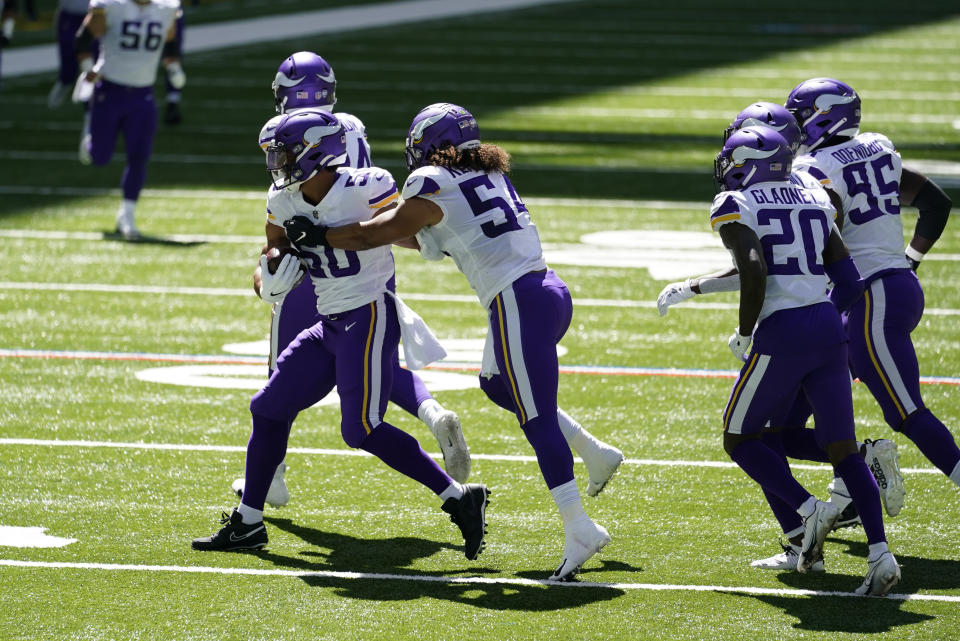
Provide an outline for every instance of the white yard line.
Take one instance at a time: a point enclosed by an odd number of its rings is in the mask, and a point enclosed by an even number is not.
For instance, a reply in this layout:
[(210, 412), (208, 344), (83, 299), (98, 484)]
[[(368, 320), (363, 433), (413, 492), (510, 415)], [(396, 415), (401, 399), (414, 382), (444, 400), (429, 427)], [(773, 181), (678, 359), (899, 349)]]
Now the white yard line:
[[(411, 0), (404, 2), (391, 2), (231, 21), (204, 25), (188, 26), (185, 48), (186, 55), (199, 52), (328, 33), (342, 33), (354, 30), (409, 23), (419, 23), (459, 16), (520, 9), (547, 4), (563, 3), (571, 0), (486, 0), (482, 2), (451, 2), (447, 0)], [(55, 44), (7, 49), (3, 55), (3, 75), (9, 77), (52, 71), (58, 68), (58, 56)]]
[[(498, 578), (431, 575), (312, 570), (295, 570), (256, 568), (224, 568), (220, 567), (64, 562), (25, 561), (9, 559), (0, 559), (0, 566), (39, 569), (150, 572), (253, 576), (261, 577), (266, 576), (305, 578), (311, 577), (343, 580), (394, 581), (460, 585), (514, 585), (547, 588), (634, 591), (677, 592), (708, 592), (795, 597), (824, 597), (865, 598), (851, 592), (816, 590), (767, 588), (752, 586), (733, 586), (633, 583), (603, 583), (582, 581), (566, 583), (530, 579), (506, 577)], [(912, 594), (892, 593), (883, 598), (899, 601), (960, 602), (960, 596), (929, 594)]]
[[(250, 288), (214, 288), (83, 283), (55, 283), (0, 281), (0, 290), (113, 293), (188, 296), (251, 297), (255, 295)], [(582, 298), (577, 297), (573, 300), (576, 307), (610, 307), (644, 309), (656, 309), (656, 301)], [(434, 294), (410, 292), (401, 292), (404, 300), (476, 304), (477, 296), (466, 294)], [(175, 236), (164, 237), (181, 242), (233, 242), (243, 244), (256, 244), (263, 241), (258, 237), (252, 241), (246, 237), (238, 236), (226, 241), (223, 237)], [(721, 310), (736, 310), (739, 306), (735, 303), (709, 302), (685, 302), (672, 309), (677, 310)], [(930, 316), (960, 316), (960, 309), (925, 308), (924, 314)], [(103, 238), (103, 234), (89, 233), (72, 234), (59, 236), (60, 238), (97, 240)], [(944, 255), (938, 258), (929, 255), (924, 261), (948, 260), (953, 261), (960, 260), (959, 255)], [(0, 231), (0, 237), (6, 236)]]
[[(194, 451), (232, 453), (246, 453), (246, 445), (216, 445), (194, 444), (149, 443), (73, 440), (12, 438), (0, 438), (0, 446), (58, 447), (73, 448), (105, 448), (135, 450)], [(737, 465), (730, 461), (670, 460), (626, 458), (623, 464), (635, 466), (737, 469)], [(361, 450), (344, 449), (289, 447), (286, 452), (290, 453), (317, 456), (352, 456), (357, 457), (372, 456)], [(471, 459), (504, 462), (537, 463), (536, 457), (531, 455), (471, 454)], [(830, 466), (823, 464), (799, 464), (791, 463), (791, 469), (826, 471), (833, 470)], [(900, 468), (904, 474), (941, 474), (940, 470), (933, 468)], [(430, 457), (442, 460), (442, 453), (431, 453)], [(581, 463), (583, 459), (575, 458), (575, 462)]]

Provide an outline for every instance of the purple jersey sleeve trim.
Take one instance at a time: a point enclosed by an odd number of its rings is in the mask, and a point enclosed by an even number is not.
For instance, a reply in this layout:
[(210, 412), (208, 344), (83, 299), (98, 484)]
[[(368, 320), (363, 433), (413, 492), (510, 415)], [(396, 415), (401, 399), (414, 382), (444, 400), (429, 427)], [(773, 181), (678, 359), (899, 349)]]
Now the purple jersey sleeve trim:
[(379, 203), (389, 198), (397, 192), (396, 184), (391, 181), (390, 188), (381, 194), (369, 200), (369, 205), (374, 205)]
[(808, 167), (806, 170), (808, 174), (815, 178), (816, 180), (821, 181), (830, 181), (826, 174), (819, 169), (815, 167)]
[(436, 194), (440, 189), (439, 183), (428, 177), (424, 177), (419, 190), (415, 194), (411, 194), (411, 197), (420, 196), (426, 194)]

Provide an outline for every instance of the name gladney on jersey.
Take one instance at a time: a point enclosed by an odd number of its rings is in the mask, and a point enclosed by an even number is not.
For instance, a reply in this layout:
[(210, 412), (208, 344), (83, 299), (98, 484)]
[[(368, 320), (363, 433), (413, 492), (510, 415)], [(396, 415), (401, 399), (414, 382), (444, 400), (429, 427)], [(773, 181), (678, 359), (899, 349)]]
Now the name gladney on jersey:
[(772, 187), (768, 188), (749, 189), (749, 193), (758, 204), (778, 204), (782, 205), (803, 204), (815, 204), (817, 202), (809, 191), (793, 187)]

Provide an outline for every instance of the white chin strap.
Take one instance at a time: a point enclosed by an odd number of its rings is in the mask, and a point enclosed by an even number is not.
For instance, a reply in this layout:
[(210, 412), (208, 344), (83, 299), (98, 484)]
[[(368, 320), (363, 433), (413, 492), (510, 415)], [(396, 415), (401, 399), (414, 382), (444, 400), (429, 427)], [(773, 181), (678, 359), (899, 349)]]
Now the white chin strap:
[[(809, 153), (815, 149), (821, 144), (832, 137), (847, 121), (847, 118), (842, 118), (835, 124), (817, 141), (811, 145), (801, 145), (805, 153)], [(803, 123), (804, 127), (823, 112), (818, 111)]]

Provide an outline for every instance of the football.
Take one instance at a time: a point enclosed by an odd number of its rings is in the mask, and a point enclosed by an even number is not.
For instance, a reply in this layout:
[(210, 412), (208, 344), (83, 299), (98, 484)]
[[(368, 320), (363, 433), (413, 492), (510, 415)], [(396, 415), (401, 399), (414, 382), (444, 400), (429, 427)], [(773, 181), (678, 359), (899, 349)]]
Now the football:
[(280, 263), (286, 255), (291, 254), (295, 256), (301, 263), (301, 272), (305, 272), (305, 268), (299, 251), (295, 248), (291, 246), (289, 247), (272, 247), (267, 254), (267, 267), (270, 273), (274, 275), (279, 267)]

